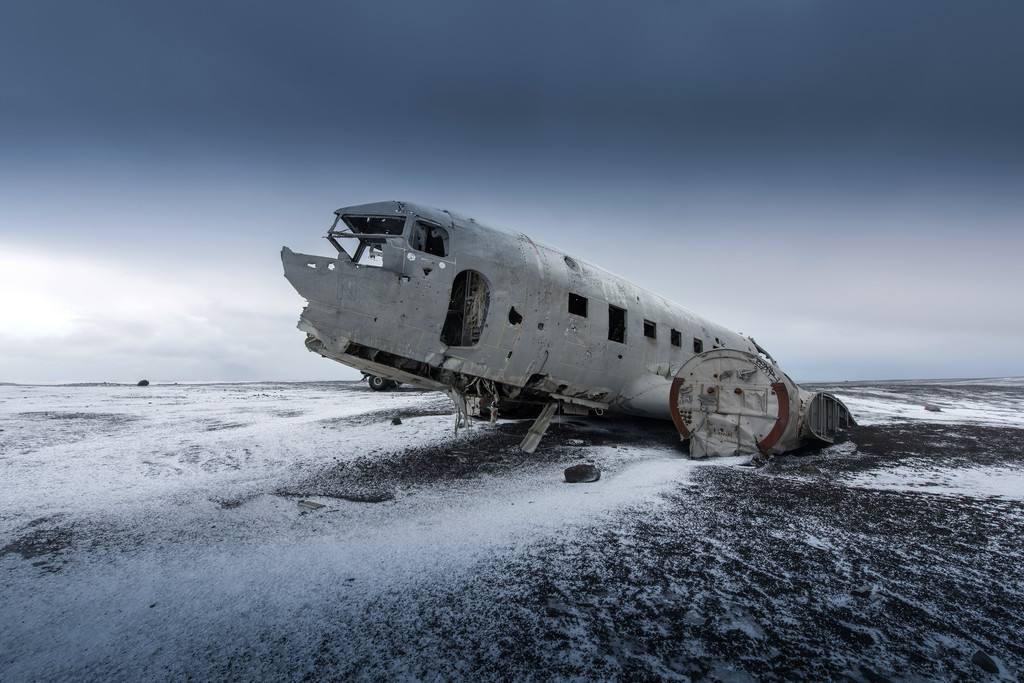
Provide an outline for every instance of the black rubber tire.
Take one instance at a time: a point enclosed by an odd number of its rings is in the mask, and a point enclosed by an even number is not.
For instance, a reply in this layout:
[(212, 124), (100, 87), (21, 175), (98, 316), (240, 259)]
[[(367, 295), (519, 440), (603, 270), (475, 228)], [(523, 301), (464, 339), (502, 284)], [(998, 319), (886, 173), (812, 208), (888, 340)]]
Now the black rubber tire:
[(375, 391), (386, 391), (392, 388), (390, 381), (382, 377), (370, 375), (367, 379), (370, 388)]

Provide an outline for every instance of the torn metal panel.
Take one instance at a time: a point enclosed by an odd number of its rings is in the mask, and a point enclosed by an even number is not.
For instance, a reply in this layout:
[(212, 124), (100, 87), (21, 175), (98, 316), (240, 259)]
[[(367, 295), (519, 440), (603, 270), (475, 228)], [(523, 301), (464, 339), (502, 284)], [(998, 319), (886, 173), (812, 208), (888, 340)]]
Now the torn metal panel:
[[(335, 258), (282, 251), (285, 276), (308, 303), (297, 326), (307, 334), (307, 349), (385, 379), (449, 392), (463, 408), (466, 398), (478, 398), (472, 405), (548, 404), (554, 402), (674, 420), (671, 401), (680, 369), (699, 355), (724, 349), (745, 353), (776, 369), (775, 363), (753, 340), (718, 325), (670, 301), (570, 255), (535, 242), (527, 236), (494, 230), (460, 214), (402, 202), (384, 202), (340, 208), (326, 237), (336, 251)], [(791, 405), (795, 425), (811, 414), (814, 426), (802, 430), (805, 436), (829, 435), (842, 423), (841, 412), (830, 400)], [(753, 449), (756, 426), (739, 421), (737, 429), (754, 431), (736, 436), (734, 448)], [(712, 439), (696, 450), (710, 453), (728, 447)], [(801, 396), (796, 386), (785, 385), (791, 397)], [(709, 428), (721, 420), (708, 418)]]
[(544, 407), (541, 413), (534, 421), (520, 445), (520, 447), (524, 452), (533, 453), (536, 449), (550, 424), (556, 410), (558, 406), (558, 402), (551, 402)]

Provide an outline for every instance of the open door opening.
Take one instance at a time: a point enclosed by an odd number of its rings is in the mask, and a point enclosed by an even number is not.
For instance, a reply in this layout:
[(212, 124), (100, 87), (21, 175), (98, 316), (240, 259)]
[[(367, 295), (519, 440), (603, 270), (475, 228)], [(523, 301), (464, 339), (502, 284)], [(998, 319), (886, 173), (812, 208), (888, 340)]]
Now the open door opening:
[(472, 270), (466, 270), (459, 273), (453, 281), (448, 310), (441, 334), (441, 341), (450, 346), (472, 346), (477, 344), (482, 333), (489, 305), (489, 286), (481, 274)]

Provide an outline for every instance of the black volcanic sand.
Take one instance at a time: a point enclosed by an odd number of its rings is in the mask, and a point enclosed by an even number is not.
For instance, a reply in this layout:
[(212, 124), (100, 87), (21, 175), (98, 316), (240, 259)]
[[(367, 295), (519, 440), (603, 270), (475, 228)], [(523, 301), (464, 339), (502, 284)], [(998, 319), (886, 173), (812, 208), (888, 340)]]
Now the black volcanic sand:
[[(563, 417), (549, 428), (539, 449), (533, 454), (523, 453), (518, 446), (530, 421), (500, 422), (492, 429), (483, 430), (471, 427), (461, 438), (431, 446), (408, 448), (400, 451), (369, 456), (331, 466), (306, 479), (278, 488), (276, 494), (293, 496), (332, 496), (352, 500), (349, 491), (392, 491), (396, 488), (431, 484), (439, 481), (468, 478), (485, 473), (497, 473), (545, 464), (565, 462), (572, 457), (572, 451), (584, 446), (658, 446), (676, 448), (685, 453), (677, 432), (670, 422), (656, 420), (611, 418), (598, 421), (567, 417)], [(405, 417), (439, 413), (432, 412), (410, 413), (381, 411), (360, 416), (363, 420), (373, 416), (383, 426), (396, 414)]]
[[(442, 665), (453, 676), (511, 679), (550, 678), (865, 680), (992, 678), (976, 661), (989, 657), (1005, 678), (1014, 680), (1024, 668), (1024, 504), (1018, 501), (869, 490), (842, 486), (841, 474), (926, 458), (934, 466), (958, 467), (968, 464), (1021, 464), (1020, 430), (962, 425), (904, 424), (853, 428), (854, 454), (836, 455), (836, 448), (781, 457), (764, 468), (700, 468), (660, 506), (624, 511), (614, 524), (566, 531), (564, 537), (532, 545), (524, 555), (491, 559), (451, 585), (424, 585), (410, 601), (410, 594), (379, 596), (357, 614), (340, 615), (338, 631), (323, 634), (316, 659), (304, 673), (307, 679), (335, 676), (431, 678)], [(479, 463), (467, 452), (407, 452), (393, 463), (395, 476), (431, 478), (469, 475), (473, 467), (497, 468), (508, 464), (504, 442)], [(650, 424), (624, 422), (608, 432), (584, 436), (564, 424), (540, 457), (558, 459), (561, 443), (570, 438), (611, 443), (638, 438), (664, 443), (673, 437)], [(521, 431), (506, 436), (513, 444)]]

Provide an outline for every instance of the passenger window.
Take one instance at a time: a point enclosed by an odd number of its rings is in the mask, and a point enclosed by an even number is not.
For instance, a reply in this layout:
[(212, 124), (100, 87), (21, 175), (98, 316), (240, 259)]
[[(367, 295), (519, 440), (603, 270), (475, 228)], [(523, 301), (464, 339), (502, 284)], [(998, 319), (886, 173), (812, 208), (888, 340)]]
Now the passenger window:
[(695, 337), (693, 340), (693, 351), (698, 354), (703, 352), (703, 341), (700, 339)]
[(586, 318), (588, 313), (588, 298), (572, 293), (568, 293), (568, 311), (570, 314), (580, 316)]
[(447, 230), (438, 225), (421, 220), (416, 220), (410, 236), (410, 246), (415, 250), (443, 258), (448, 255), (449, 237)]
[(643, 326), (644, 336), (649, 338), (656, 339), (657, 333), (656, 323), (648, 320), (643, 320)]
[(626, 310), (612, 305), (608, 305), (609, 322), (608, 339), (620, 343), (625, 343), (626, 331)]
[(670, 329), (670, 339), (671, 345), (677, 347), (681, 347), (681, 332), (675, 329)]

